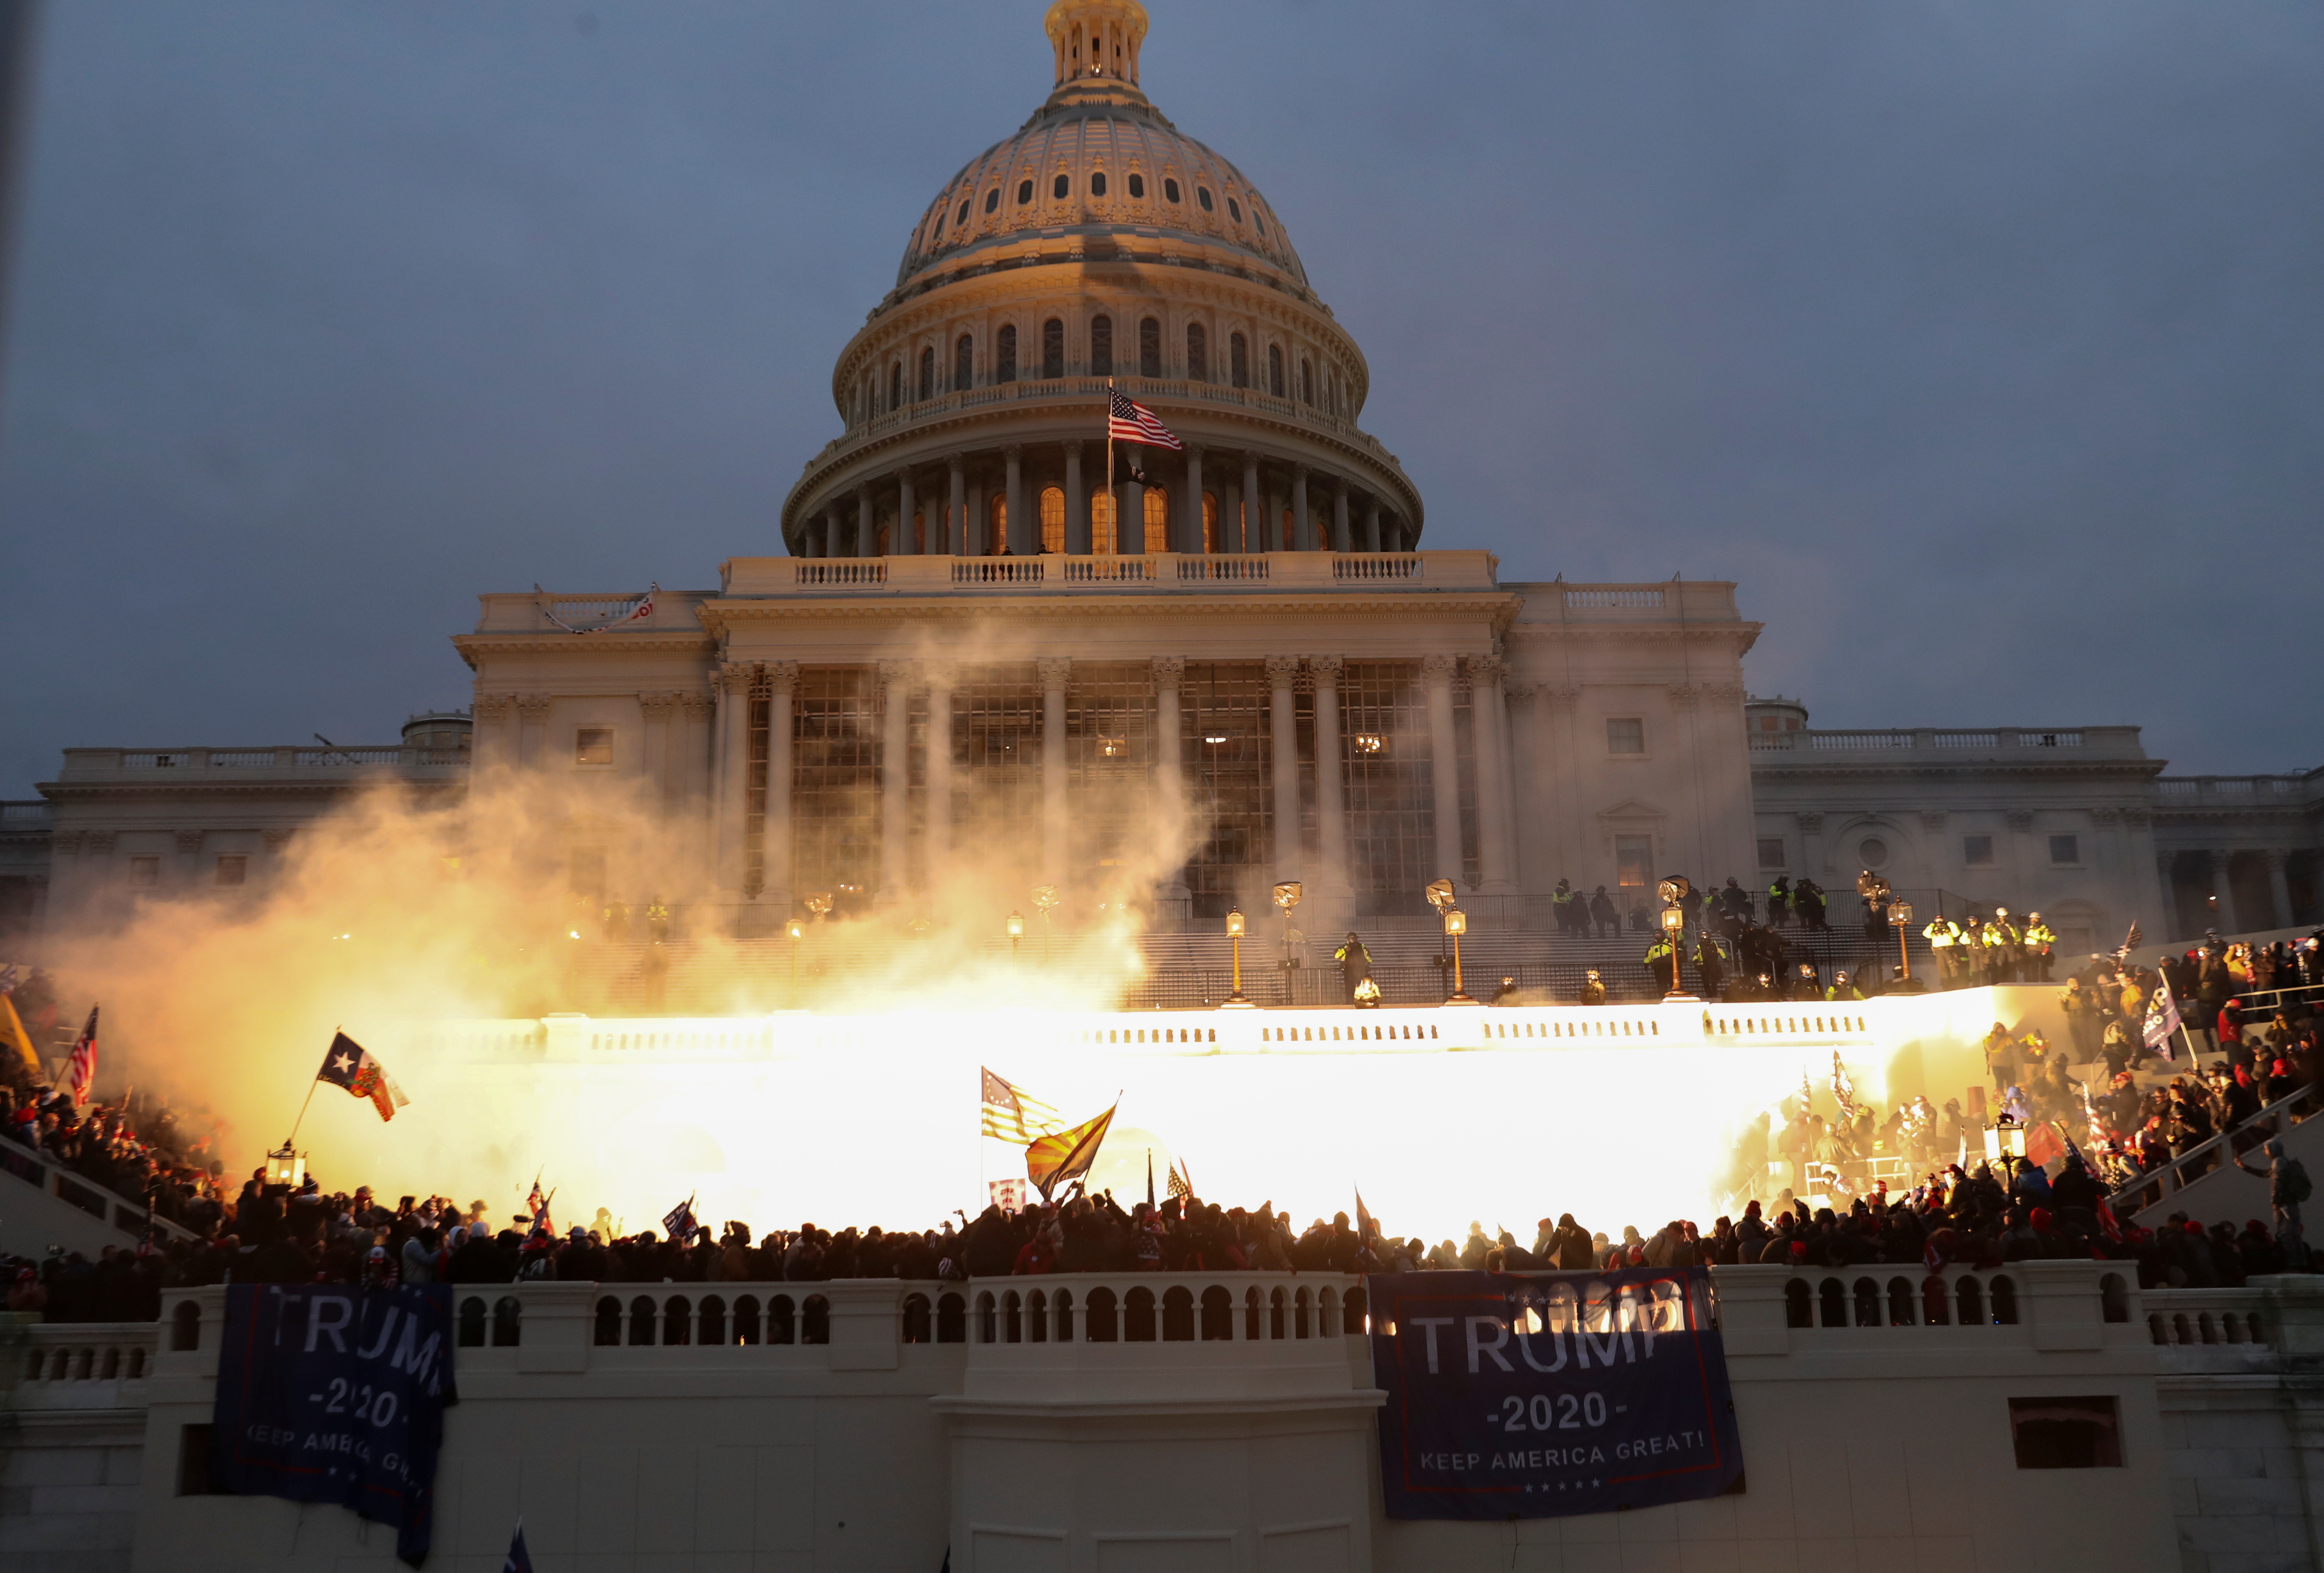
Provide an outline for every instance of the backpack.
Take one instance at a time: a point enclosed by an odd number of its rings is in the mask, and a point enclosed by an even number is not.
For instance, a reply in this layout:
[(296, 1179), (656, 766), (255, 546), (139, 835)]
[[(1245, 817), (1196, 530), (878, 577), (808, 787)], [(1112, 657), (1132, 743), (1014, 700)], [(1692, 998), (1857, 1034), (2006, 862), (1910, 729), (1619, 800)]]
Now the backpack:
[(2312, 1193), (2312, 1185), (2302, 1164), (2297, 1160), (2286, 1158), (2278, 1165), (2277, 1185), (2288, 1203), (2297, 1205), (2309, 1199)]

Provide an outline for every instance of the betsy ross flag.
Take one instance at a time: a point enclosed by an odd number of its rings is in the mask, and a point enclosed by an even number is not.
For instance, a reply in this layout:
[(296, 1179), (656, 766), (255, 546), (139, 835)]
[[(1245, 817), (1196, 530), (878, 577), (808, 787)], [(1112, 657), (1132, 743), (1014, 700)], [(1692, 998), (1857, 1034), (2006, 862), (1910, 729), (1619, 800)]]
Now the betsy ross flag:
[(1063, 1127), (1057, 1110), (1032, 1097), (987, 1069), (981, 1068), (982, 1130), (985, 1135), (1019, 1143), (1029, 1143), (1038, 1136), (1051, 1134)]
[(693, 1210), (694, 1195), (665, 1215), (662, 1220), (669, 1239), (681, 1243), (689, 1243), (697, 1226)]
[(2181, 1021), (2167, 979), (2158, 986), (2147, 1011), (2143, 1028), (2143, 1042), (2167, 1060), (2175, 1059), (2171, 1043), (2172, 1036), (2181, 1029)]
[(67, 1072), (67, 1082), (75, 1107), (85, 1106), (90, 1101), (98, 1058), (98, 1008), (93, 1005), (89, 1017), (71, 1050)]
[(1166, 1188), (1167, 1198), (1192, 1197), (1194, 1193), (1189, 1174), (1181, 1161), (1174, 1161), (1168, 1174)]
[(340, 1087), (355, 1096), (370, 1098), (383, 1122), (392, 1120), (397, 1108), (407, 1106), (410, 1101), (382, 1064), (357, 1042), (343, 1033), (336, 1033), (317, 1079)]
[(1118, 1103), (1102, 1115), (1074, 1127), (1037, 1138), (1027, 1148), (1028, 1178), (1047, 1201), (1056, 1185), (1088, 1174), (1118, 1107)]
[(1113, 440), (1181, 450), (1184, 445), (1148, 409), (1118, 391), (1109, 390), (1108, 438)]

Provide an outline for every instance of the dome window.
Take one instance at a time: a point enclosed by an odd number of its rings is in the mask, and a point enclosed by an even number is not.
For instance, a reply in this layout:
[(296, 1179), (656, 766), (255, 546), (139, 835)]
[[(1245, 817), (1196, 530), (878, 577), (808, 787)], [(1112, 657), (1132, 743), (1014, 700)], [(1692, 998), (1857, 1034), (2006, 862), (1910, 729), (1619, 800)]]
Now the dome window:
[(1028, 205), (1033, 200), (1034, 191), (1034, 183), (1030, 179), (1020, 180), (1017, 194), (1016, 201), (1019, 206)]
[(1198, 204), (1205, 211), (1214, 211), (1214, 205), (1212, 194), (1207, 188), (1197, 186), (1196, 192)]
[(923, 403), (934, 396), (936, 390), (936, 351), (932, 345), (922, 349), (918, 367), (918, 399)]
[(1209, 382), (1206, 328), (1201, 323), (1190, 323), (1186, 329), (1186, 375), (1193, 381)]
[(971, 204), (971, 199), (964, 198), (961, 203), (954, 222), (956, 227), (965, 225), (968, 220)]
[(1055, 199), (1064, 199), (1068, 196), (1070, 188), (1069, 176), (1061, 172), (1055, 177), (1053, 186), (1053, 196)]
[(1285, 396), (1284, 377), (1284, 360), (1281, 347), (1270, 345), (1268, 350), (1268, 392), (1272, 396), (1279, 398)]
[(1230, 197), (1227, 200), (1227, 208), (1231, 219), (1238, 223), (1241, 222), (1242, 215), (1238, 203), (1235, 199)]
[(1090, 178), (1090, 194), (1093, 197), (1102, 198), (1107, 194), (1107, 178), (1102, 171), (1093, 172)]
[(1267, 232), (1265, 227), (1264, 220), (1255, 205), (1252, 210), (1252, 221), (1259, 236), (1264, 237)]
[(1141, 174), (1133, 171), (1128, 177), (1128, 195), (1133, 199), (1141, 199), (1146, 196), (1144, 180)]
[(1110, 377), (1113, 375), (1112, 354), (1112, 326), (1110, 317), (1101, 314), (1093, 319), (1090, 325), (1090, 375)]
[(997, 187), (988, 193), (982, 209), (988, 215), (992, 213), (997, 209), (1001, 194), (1000, 190)]
[(1182, 199), (1178, 182), (1174, 179), (1166, 179), (1163, 183), (1164, 199), (1174, 204), (1180, 202)]
[(954, 348), (954, 387), (955, 391), (968, 390), (973, 384), (973, 338), (966, 333), (957, 338)]

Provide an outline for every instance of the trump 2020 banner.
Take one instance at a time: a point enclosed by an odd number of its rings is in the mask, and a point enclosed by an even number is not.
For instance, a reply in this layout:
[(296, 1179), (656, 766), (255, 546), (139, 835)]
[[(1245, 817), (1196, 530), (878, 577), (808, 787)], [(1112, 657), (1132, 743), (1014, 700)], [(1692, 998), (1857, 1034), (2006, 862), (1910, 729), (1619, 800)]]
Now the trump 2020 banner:
[(1379, 1418), (1385, 1507), (1391, 1519), (1501, 1519), (1600, 1513), (1713, 1496), (1738, 1482), (1743, 1469), (1721, 1340), (1711, 1320), (1708, 1270), (1689, 1268), (1534, 1275), (1442, 1271), (1369, 1278), (1375, 1383), (1388, 1395)]
[(232, 1285), (228, 1287), (212, 1434), (213, 1483), (225, 1492), (344, 1504), (363, 1517), (398, 1527), (397, 1556), (416, 1568), (428, 1552), (432, 1524), (432, 1488), (446, 1405), (457, 1401), (452, 1380), (450, 1291), (447, 1286)]

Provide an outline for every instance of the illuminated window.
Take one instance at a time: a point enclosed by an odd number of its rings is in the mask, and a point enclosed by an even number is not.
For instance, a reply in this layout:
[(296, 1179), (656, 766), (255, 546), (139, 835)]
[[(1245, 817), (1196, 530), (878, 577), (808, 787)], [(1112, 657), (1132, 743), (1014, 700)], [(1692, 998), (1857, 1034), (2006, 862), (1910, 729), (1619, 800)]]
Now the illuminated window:
[(1218, 499), (1213, 493), (1204, 491), (1201, 502), (1203, 523), (1203, 549), (1205, 553), (1216, 554), (1220, 550), (1219, 536), (1220, 524)]
[(1042, 551), (1050, 553), (1065, 552), (1065, 500), (1062, 489), (1052, 486), (1042, 489), (1039, 497), (1039, 514), (1042, 535)]
[(1618, 886), (1621, 888), (1643, 888), (1652, 883), (1650, 872), (1653, 851), (1651, 836), (1643, 835), (1615, 837), (1615, 850), (1618, 872)]
[(1117, 552), (1116, 504), (1114, 496), (1109, 492), (1103, 492), (1091, 499), (1093, 524), (1093, 550), (1095, 554), (1111, 555)]
[(997, 492), (988, 501), (988, 551), (991, 555), (1001, 555), (1007, 551), (1007, 499), (1005, 494)]
[(1637, 717), (1609, 717), (1606, 723), (1607, 748), (1609, 754), (1642, 755), (1645, 752), (1643, 720)]
[(1161, 486), (1148, 486), (1144, 493), (1144, 551), (1150, 553), (1168, 552), (1168, 492)]
[(585, 765), (611, 765), (613, 762), (613, 731), (610, 728), (581, 728), (576, 731), (575, 763)]

